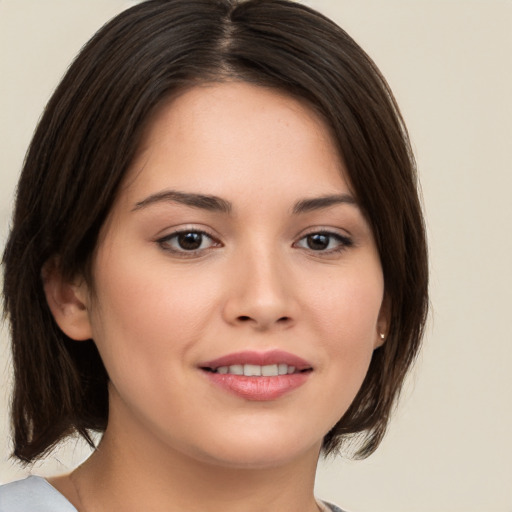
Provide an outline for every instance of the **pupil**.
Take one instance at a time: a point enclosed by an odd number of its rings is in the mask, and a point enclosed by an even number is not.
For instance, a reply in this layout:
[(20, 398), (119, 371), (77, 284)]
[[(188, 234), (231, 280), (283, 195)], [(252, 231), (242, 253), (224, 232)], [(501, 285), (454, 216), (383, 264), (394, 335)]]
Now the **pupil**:
[(310, 249), (315, 250), (322, 250), (327, 248), (329, 244), (329, 236), (321, 234), (314, 234), (307, 237), (307, 244)]
[(189, 250), (194, 250), (198, 249), (201, 245), (202, 241), (202, 236), (200, 233), (196, 233), (190, 232), (192, 233), (183, 233), (178, 236), (178, 241), (179, 245), (182, 249)]

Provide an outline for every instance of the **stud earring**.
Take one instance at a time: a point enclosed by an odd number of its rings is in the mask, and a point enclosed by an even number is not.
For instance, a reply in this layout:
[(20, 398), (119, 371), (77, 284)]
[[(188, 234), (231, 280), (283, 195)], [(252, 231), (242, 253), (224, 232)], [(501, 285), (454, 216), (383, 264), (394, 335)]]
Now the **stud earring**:
[(385, 340), (385, 334), (384, 333), (380, 333), (380, 336), (381, 340)]

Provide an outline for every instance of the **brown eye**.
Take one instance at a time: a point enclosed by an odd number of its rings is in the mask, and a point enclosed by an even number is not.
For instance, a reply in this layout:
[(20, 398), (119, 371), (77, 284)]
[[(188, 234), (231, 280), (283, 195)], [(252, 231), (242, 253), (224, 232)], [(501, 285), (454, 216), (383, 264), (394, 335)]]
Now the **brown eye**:
[(200, 248), (203, 240), (203, 234), (196, 232), (190, 232), (186, 233), (180, 233), (177, 237), (177, 243), (181, 249), (185, 250), (190, 251), (196, 250)]
[(323, 234), (313, 234), (306, 237), (306, 242), (309, 249), (316, 250), (324, 250), (328, 248), (330, 241), (330, 236)]
[(169, 252), (177, 254), (186, 255), (189, 253), (193, 256), (195, 253), (202, 254), (202, 252), (211, 248), (221, 245), (218, 241), (214, 240), (211, 236), (204, 232), (200, 231), (187, 230), (173, 233), (156, 241), (162, 248)]
[(353, 246), (353, 242), (351, 238), (342, 235), (338, 233), (328, 232), (315, 232), (307, 235), (294, 244), (294, 246), (311, 251), (329, 254), (343, 251), (343, 250)]

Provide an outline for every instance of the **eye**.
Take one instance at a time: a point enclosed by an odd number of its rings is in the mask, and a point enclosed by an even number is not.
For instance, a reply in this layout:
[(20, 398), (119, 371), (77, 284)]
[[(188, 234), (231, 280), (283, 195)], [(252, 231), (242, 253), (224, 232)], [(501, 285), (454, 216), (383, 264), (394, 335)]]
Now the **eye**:
[(211, 236), (204, 232), (199, 230), (182, 230), (184, 231), (175, 232), (156, 241), (165, 250), (175, 253), (180, 253), (184, 255), (197, 253), (220, 245), (220, 242), (214, 240)]
[(338, 233), (326, 232), (315, 232), (307, 235), (300, 239), (294, 246), (316, 252), (332, 253), (330, 252), (339, 252), (353, 245), (353, 241), (349, 238)]

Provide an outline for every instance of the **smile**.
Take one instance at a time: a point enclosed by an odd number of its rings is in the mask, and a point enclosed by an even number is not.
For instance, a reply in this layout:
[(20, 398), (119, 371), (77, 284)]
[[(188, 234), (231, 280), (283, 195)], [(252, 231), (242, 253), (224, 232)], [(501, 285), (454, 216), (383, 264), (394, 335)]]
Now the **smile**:
[(305, 384), (313, 371), (313, 366), (301, 358), (286, 352), (276, 350), (262, 353), (249, 351), (231, 354), (203, 364), (199, 366), (211, 383), (220, 388), (245, 400), (256, 401), (264, 401), (275, 400)]
[(214, 373), (223, 374), (242, 375), (250, 377), (271, 377), (275, 376), (286, 375), (307, 371), (310, 369), (297, 370), (295, 366), (289, 365), (285, 363), (265, 365), (264, 366), (251, 364), (236, 364), (228, 366), (222, 366), (215, 368), (205, 368), (206, 371), (210, 371)]

